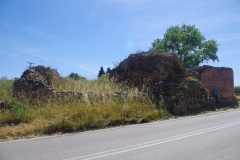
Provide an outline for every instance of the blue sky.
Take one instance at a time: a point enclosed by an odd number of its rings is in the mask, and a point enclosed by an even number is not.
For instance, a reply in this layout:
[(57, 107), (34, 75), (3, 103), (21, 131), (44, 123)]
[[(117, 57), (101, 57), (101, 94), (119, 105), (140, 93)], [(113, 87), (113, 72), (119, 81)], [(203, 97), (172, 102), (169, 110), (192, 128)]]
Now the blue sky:
[(208, 40), (215, 39), (219, 45), (218, 55), (220, 61), (215, 63), (211, 62), (205, 64), (221, 67), (229, 67), (233, 69), (235, 85), (240, 85), (240, 64), (239, 60), (240, 56), (240, 0), (181, 0), (177, 1), (173, 0), (0, 0), (0, 77), (5, 76), (9, 78), (20, 77), (23, 71), (28, 68), (28, 62), (34, 62), (34, 65), (45, 65), (57, 69), (61, 75), (66, 76), (73, 72), (77, 73), (90, 79), (96, 78), (99, 70), (102, 65), (106, 71), (107, 67), (113, 68), (113, 64), (115, 64), (126, 58), (129, 54), (138, 51), (136, 50), (146, 51), (151, 47), (151, 43), (154, 39), (161, 38), (169, 26), (181, 25), (184, 23), (188, 25), (195, 25), (206, 38)]

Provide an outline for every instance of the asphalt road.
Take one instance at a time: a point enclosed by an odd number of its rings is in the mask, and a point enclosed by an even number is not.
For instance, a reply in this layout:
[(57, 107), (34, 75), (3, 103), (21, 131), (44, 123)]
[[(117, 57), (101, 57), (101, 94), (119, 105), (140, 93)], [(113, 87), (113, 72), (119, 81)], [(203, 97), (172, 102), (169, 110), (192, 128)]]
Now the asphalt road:
[(101, 130), (55, 136), (38, 138), (26, 140), (22, 140), (6, 142), (0, 142), (0, 160), (35, 160), (39, 159), (44, 160), (65, 160), (92, 159), (113, 160), (120, 159), (135, 160), (144, 159), (148, 160), (152, 159), (161, 160), (168, 159), (166, 160), (176, 159), (180, 160), (193, 159), (215, 159), (219, 160), (223, 159), (240, 160), (240, 109), (230, 111), (192, 117), (181, 118), (177, 119), (137, 125), (126, 126)]

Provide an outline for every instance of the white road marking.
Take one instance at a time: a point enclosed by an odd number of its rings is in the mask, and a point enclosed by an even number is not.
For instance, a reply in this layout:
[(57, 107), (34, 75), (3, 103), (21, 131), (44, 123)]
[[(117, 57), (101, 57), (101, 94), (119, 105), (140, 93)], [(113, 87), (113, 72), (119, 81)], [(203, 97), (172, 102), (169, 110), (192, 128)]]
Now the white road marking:
[(192, 132), (175, 136), (167, 138), (157, 140), (139, 144), (120, 148), (97, 153), (81, 156), (70, 158), (64, 160), (79, 160), (77, 159), (91, 160), (95, 159), (109, 156), (118, 154), (135, 150), (149, 147), (165, 143), (169, 142), (186, 138), (202, 134), (225, 128), (226, 128), (240, 124), (240, 121), (235, 121), (237, 122), (234, 122), (218, 126), (205, 129)]

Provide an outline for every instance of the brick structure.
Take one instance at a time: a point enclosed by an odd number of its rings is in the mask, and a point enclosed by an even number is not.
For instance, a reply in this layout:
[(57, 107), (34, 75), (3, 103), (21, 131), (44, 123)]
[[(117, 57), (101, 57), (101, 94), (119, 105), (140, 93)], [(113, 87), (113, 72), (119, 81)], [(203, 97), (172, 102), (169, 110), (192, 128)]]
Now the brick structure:
[(193, 69), (190, 71), (192, 75), (193, 75), (199, 79), (201, 81), (205, 88), (207, 88), (210, 95), (213, 88), (216, 88), (218, 91), (219, 100), (220, 104), (237, 104), (237, 101), (234, 94), (234, 78), (233, 71), (231, 68), (221, 67), (214, 67), (205, 65), (196, 69)]
[(187, 70), (185, 68), (181, 58), (175, 54), (165, 53), (161, 51), (151, 51), (147, 52), (142, 52), (135, 54), (131, 54), (117, 66), (117, 67), (110, 71), (110, 79), (113, 78), (117, 81), (126, 83), (136, 87), (140, 90), (148, 93), (153, 96), (157, 106), (161, 106), (160, 102), (164, 101), (168, 109), (173, 113), (178, 114), (185, 113), (191, 110), (200, 109), (205, 102), (207, 97), (207, 91), (202, 84), (198, 79), (192, 77), (188, 78)]
[(141, 87), (143, 86), (146, 79), (149, 78), (157, 82), (162, 81), (169, 81), (169, 83), (177, 80), (186, 77), (186, 71), (184, 66), (182, 62), (182, 59), (175, 54), (170, 54), (159, 51), (152, 51), (150, 52), (142, 52), (135, 54), (130, 54), (129, 57), (122, 61), (119, 65), (119, 66), (110, 71), (110, 75), (109, 79), (114, 78), (120, 82), (122, 81), (126, 81), (130, 84), (133, 84), (134, 86)]

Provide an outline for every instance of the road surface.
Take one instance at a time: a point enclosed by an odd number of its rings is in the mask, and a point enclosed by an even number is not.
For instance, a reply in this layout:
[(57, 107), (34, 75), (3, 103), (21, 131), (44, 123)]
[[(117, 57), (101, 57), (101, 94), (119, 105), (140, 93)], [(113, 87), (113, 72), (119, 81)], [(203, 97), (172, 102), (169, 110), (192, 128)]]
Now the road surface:
[(55, 136), (37, 138), (26, 140), (21, 140), (6, 142), (0, 142), (0, 160), (78, 160), (82, 159), (121, 160), (137, 160), (141, 159), (152, 160), (160, 160), (168, 159), (166, 160), (207, 159), (215, 159), (219, 160), (223, 159), (240, 160), (240, 109), (223, 112), (219, 112), (207, 115), (203, 115), (156, 122), (145, 124), (126, 126), (93, 131)]

